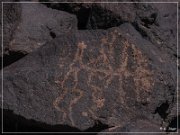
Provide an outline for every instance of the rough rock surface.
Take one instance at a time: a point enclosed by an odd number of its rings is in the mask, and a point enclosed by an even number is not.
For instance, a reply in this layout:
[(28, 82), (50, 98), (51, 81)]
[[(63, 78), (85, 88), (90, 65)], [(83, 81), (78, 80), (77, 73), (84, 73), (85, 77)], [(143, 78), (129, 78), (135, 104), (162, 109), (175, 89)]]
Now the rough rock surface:
[[(93, 3), (86, 4), (78, 3), (70, 3), (62, 4), (53, 3), (45, 5), (39, 4), (18, 4), (8, 5), (5, 9), (4, 19), (7, 23), (5, 24), (4, 49), (5, 54), (4, 61), (4, 91), (3, 96), (4, 104), (4, 131), (72, 131), (77, 132), (84, 131), (88, 132), (93, 131), (102, 133), (107, 132), (160, 132), (160, 127), (166, 128), (166, 131), (177, 131), (169, 128), (177, 128), (177, 82), (176, 61), (179, 57), (176, 52), (177, 48), (176, 43), (177, 37), (176, 20), (177, 13), (176, 4), (123, 4), (107, 4)], [(25, 57), (25, 53), (30, 53)]]
[[(9, 44), (12, 39), (12, 38), (17, 27), (20, 20), (20, 18), (21, 10), (20, 5), (15, 3), (16, 4), (3, 4), (3, 53), (7, 55), (9, 52)], [(2, 16), (1, 18), (0, 21), (1, 19), (0, 25), (2, 29)], [(2, 13), (2, 7), (1, 5), (0, 10)], [(1, 33), (1, 38), (2, 36), (2, 31)], [(1, 54), (2, 56), (2, 51)]]
[(75, 16), (65, 12), (52, 9), (48, 8), (43, 5), (39, 4), (27, 4), (23, 3), (25, 4), (21, 4), (22, 9), (21, 16), (21, 20), (14, 35), (13, 39), (10, 44), (9, 50), (12, 51), (21, 51), (19, 52), (29, 53), (56, 37), (65, 34), (69, 34), (77, 30), (77, 21)]
[[(177, 59), (179, 59), (180, 50), (177, 50), (177, 22), (180, 22), (177, 19), (177, 3), (166, 3), (160, 4), (154, 3), (128, 4), (121, 3), (119, 4), (92, 3), (85, 4), (77, 3), (69, 3), (64, 5), (60, 4), (48, 4), (48, 8), (49, 7), (57, 9), (76, 14), (78, 19), (78, 25), (79, 29), (105, 29), (109, 28), (113, 26), (118, 26), (126, 22), (128, 22), (132, 24), (136, 30), (140, 33), (142, 37), (149, 41), (160, 50), (166, 53), (168, 57), (172, 60), (172, 64), (178, 66), (177, 63)], [(177, 103), (167, 116), (170, 122), (172, 119), (171, 125), (177, 125)], [(82, 17), (83, 11), (89, 16)], [(174, 2), (172, 1), (164, 0), (163, 2)], [(166, 107), (166, 103), (163, 107), (161, 108)], [(145, 0), (140, 2), (146, 2)], [(162, 112), (165, 110), (162, 108)], [(178, 71), (177, 75), (179, 74), (179, 70)], [(129, 5), (125, 7), (124, 5)], [(87, 21), (80, 21), (85, 20)], [(49, 0), (52, 1), (54, 0)]]
[[(80, 21), (79, 20), (80, 29), (105, 29), (121, 25), (123, 23), (128, 22), (132, 24), (141, 34), (145, 38), (150, 41), (153, 45), (157, 46), (162, 50), (167, 52), (174, 62), (178, 56), (176, 56), (177, 47), (176, 43), (177, 43), (177, 3), (161, 3), (163, 4), (151, 3), (150, 4), (144, 3), (140, 4), (134, 3), (110, 3), (112, 4), (106, 3), (84, 3), (86, 4), (78, 3), (69, 3), (49, 4), (48, 2), (47, 6), (53, 8), (66, 11), (72, 13), (76, 14)], [(87, 14), (86, 16), (82, 16), (82, 14)], [(48, 1), (54, 1), (50, 0)]]
[(3, 3), (3, 54), (4, 62), (3, 67), (7, 66), (16, 61), (22, 58), (27, 54), (35, 50), (49, 41), (60, 35), (74, 33), (77, 29), (77, 21), (76, 16), (70, 14), (66, 12), (60, 11), (53, 9), (48, 8), (45, 6), (41, 4), (35, 3), (26, 3), (21, 4), (13, 3)]
[[(33, 52), (21, 60), (4, 69), (4, 109), (13, 110), (15, 114), (31, 119), (53, 125), (62, 124), (77, 128), (81, 130), (85, 130), (91, 127), (98, 121), (111, 127), (122, 127), (131, 122), (138, 120), (150, 119), (159, 126), (162, 126), (162, 122), (166, 119), (166, 115), (174, 105), (174, 96), (176, 89), (176, 66), (172, 65), (166, 54), (157, 50), (151, 43), (143, 39), (139, 33), (129, 24), (124, 24), (119, 27), (115, 27), (107, 30), (85, 31), (80, 31), (74, 34), (57, 38), (53, 41), (48, 43), (38, 50)], [(164, 115), (157, 107), (164, 104), (168, 104)]]

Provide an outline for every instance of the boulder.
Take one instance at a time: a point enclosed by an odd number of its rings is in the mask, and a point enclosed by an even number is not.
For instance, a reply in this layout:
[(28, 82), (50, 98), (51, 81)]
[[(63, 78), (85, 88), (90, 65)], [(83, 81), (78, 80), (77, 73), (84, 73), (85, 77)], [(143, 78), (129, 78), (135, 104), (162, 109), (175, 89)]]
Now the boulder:
[(47, 8), (46, 6), (36, 3), (24, 3), (22, 4), (21, 5), (22, 9), (21, 16), (21, 20), (18, 25), (14, 35), (13, 34), (13, 39), (10, 43), (9, 48), (10, 51), (18, 51), (22, 52), (26, 54), (31, 52), (43, 45), (47, 42), (59, 36), (66, 34), (70, 34), (75, 31), (77, 30), (76, 25), (77, 25), (77, 21), (75, 16), (65, 12), (56, 10), (54, 9)]
[[(22, 116), (26, 119), (31, 119), (35, 121), (45, 123), (49, 125), (66, 125), (77, 129), (81, 131), (85, 131), (94, 126), (97, 121), (104, 124), (109, 128), (113, 128), (120, 127), (121, 131), (127, 125), (133, 127), (132, 131), (139, 131), (145, 123), (151, 124), (151, 122), (155, 123), (156, 127), (167, 126), (167, 121), (170, 110), (174, 107), (176, 100), (176, 65), (173, 65), (171, 60), (166, 54), (140, 35), (130, 23), (125, 23), (120, 26), (104, 30), (87, 30), (79, 31), (56, 38), (8, 67), (4, 68), (4, 92), (3, 98), (4, 104), (3, 109), (13, 111), (14, 114)], [(138, 121), (142, 123), (135, 126), (129, 124)], [(147, 130), (153, 132), (153, 126)]]
[(77, 21), (76, 16), (70, 14), (62, 11), (60, 11), (53, 9), (48, 8), (45, 6), (41, 4), (35, 3), (3, 3), (3, 53), (1, 57), (0, 64), (1, 62), (0, 66), (1, 68), (2, 61), (2, 56), (3, 56), (4, 61), (3, 66), (4, 67), (5, 67), (24, 57), (26, 55), (35, 50), (46, 43), (47, 42), (59, 36), (66, 34), (70, 34), (76, 31), (77, 29)]

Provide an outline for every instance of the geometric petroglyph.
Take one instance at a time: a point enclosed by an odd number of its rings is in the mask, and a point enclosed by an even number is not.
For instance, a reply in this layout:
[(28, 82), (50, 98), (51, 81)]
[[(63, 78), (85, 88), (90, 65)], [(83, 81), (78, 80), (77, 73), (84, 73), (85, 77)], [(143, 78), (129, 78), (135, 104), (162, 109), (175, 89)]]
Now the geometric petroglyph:
[[(148, 68), (148, 61), (139, 49), (133, 44), (128, 42), (128, 40), (120, 39), (119, 35), (121, 34), (116, 31), (110, 33), (111, 37), (104, 37), (100, 40), (99, 44), (96, 44), (96, 50), (98, 55), (95, 58), (93, 55), (93, 51), (90, 45), (86, 44), (84, 40), (78, 43), (76, 53), (72, 62), (68, 67), (64, 67), (69, 70), (64, 75), (62, 80), (56, 80), (56, 82), (63, 91), (55, 100), (53, 104), (55, 108), (59, 111), (63, 113), (63, 121), (68, 117), (71, 121), (72, 125), (75, 125), (74, 121), (72, 117), (73, 106), (82, 98), (85, 93), (81, 88), (77, 87), (79, 82), (83, 80), (79, 80), (78, 75), (83, 69), (87, 74), (87, 78), (86, 82), (91, 91), (92, 95), (90, 95), (92, 100), (92, 106), (88, 112), (82, 112), (82, 116), (88, 116), (90, 112), (92, 115), (94, 110), (101, 109), (105, 104), (106, 98), (102, 95), (104, 95), (105, 89), (108, 89), (114, 79), (118, 80), (118, 87), (115, 88), (116, 92), (119, 93), (120, 101), (121, 104), (125, 104), (127, 99), (127, 95), (124, 87), (128, 87), (130, 85), (135, 86), (132, 88), (128, 88), (129, 90), (134, 92), (136, 96), (135, 99), (140, 102), (142, 99), (148, 102), (149, 99), (144, 99), (141, 96), (144, 92), (151, 92), (153, 85), (153, 73)], [(70, 99), (68, 107), (61, 107), (59, 106), (65, 97), (69, 93), (74, 93), (72, 97), (69, 97)], [(132, 81), (125, 83), (125, 80), (129, 80), (128, 79)], [(84, 60), (85, 57), (87, 59), (85, 64)], [(68, 87), (68, 82), (71, 87)], [(133, 84), (127, 84), (131, 82)], [(63, 65), (59, 66), (62, 68)]]

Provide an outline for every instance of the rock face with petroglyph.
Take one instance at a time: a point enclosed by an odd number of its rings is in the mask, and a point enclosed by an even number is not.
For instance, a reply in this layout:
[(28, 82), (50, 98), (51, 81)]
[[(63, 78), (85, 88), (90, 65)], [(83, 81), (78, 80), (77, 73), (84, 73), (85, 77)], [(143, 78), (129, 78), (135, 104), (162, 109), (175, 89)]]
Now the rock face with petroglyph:
[[(4, 69), (4, 109), (12, 110), (15, 114), (51, 125), (66, 125), (77, 128), (80, 130), (85, 130), (93, 126), (98, 121), (109, 126), (109, 131), (117, 129), (122, 129), (131, 122), (138, 121), (145, 121), (149, 123), (153, 122), (155, 125), (160, 126), (163, 119), (157, 108), (162, 104), (167, 102), (169, 105), (166, 111), (168, 113), (173, 106), (176, 82), (176, 71), (168, 58), (154, 46), (149, 42), (141, 37), (137, 31), (129, 24), (124, 24), (119, 27), (115, 27), (107, 30), (86, 31), (86, 30), (77, 32), (77, 33), (60, 37), (45, 45), (38, 50), (33, 52), (24, 58), (10, 66)], [(133, 130), (136, 131), (139, 125)]]

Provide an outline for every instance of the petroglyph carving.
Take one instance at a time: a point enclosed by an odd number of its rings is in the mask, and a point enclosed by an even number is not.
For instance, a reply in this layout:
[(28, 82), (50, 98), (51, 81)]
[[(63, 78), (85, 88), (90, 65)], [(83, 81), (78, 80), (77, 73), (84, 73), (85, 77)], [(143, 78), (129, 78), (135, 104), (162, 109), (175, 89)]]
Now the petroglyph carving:
[[(118, 35), (116, 31), (110, 35), (113, 36), (109, 39), (106, 37), (102, 38), (100, 45), (99, 44), (97, 48), (99, 53), (98, 57), (90, 58), (87, 63), (83, 63), (84, 54), (90, 50), (90, 46), (86, 45), (83, 41), (78, 43), (76, 53), (74, 57), (73, 62), (67, 67), (69, 70), (65, 75), (62, 81), (57, 81), (61, 88), (64, 92), (54, 101), (54, 107), (59, 111), (63, 112), (63, 119), (67, 118), (67, 114), (65, 114), (63, 109), (58, 107), (60, 103), (68, 92), (75, 93), (76, 96), (70, 97), (69, 107), (68, 108), (69, 114), (68, 116), (71, 121), (72, 125), (75, 125), (72, 115), (73, 105), (77, 104), (83, 96), (84, 92), (82, 89), (77, 86), (80, 81), (78, 77), (79, 72), (83, 70), (87, 73), (87, 84), (91, 91), (92, 95), (91, 94), (92, 103), (92, 107), (87, 112), (83, 112), (81, 116), (87, 117), (90, 115), (94, 115), (94, 112), (91, 110), (102, 109), (105, 104), (106, 99), (103, 95), (105, 89), (108, 89), (110, 84), (111, 84), (113, 79), (118, 78), (120, 87), (116, 91), (121, 95), (119, 100), (121, 104), (124, 104), (126, 99), (126, 93), (123, 89), (123, 81), (128, 78), (133, 78), (134, 86), (134, 92), (135, 90), (137, 102), (141, 100), (141, 92), (144, 91), (149, 92), (153, 86), (152, 73), (148, 68), (148, 63), (146, 58), (138, 48), (134, 44), (130, 44), (127, 40), (123, 40), (121, 44), (117, 44)], [(93, 81), (94, 79), (96, 83), (96, 79), (106, 82), (104, 86), (97, 86)], [(72, 88), (68, 88), (65, 84), (69, 80), (74, 81)], [(130, 68), (134, 69), (130, 71), (128, 63), (130, 61), (132, 61), (136, 64)], [(116, 48), (118, 46), (120, 46), (119, 52), (115, 54)], [(113, 62), (116, 62), (116, 67), (113, 66)], [(120, 58), (119, 64), (116, 59)], [(129, 53), (129, 49), (133, 51)], [(129, 56), (133, 54), (133, 58)], [(95, 117), (97, 116), (92, 116)]]

